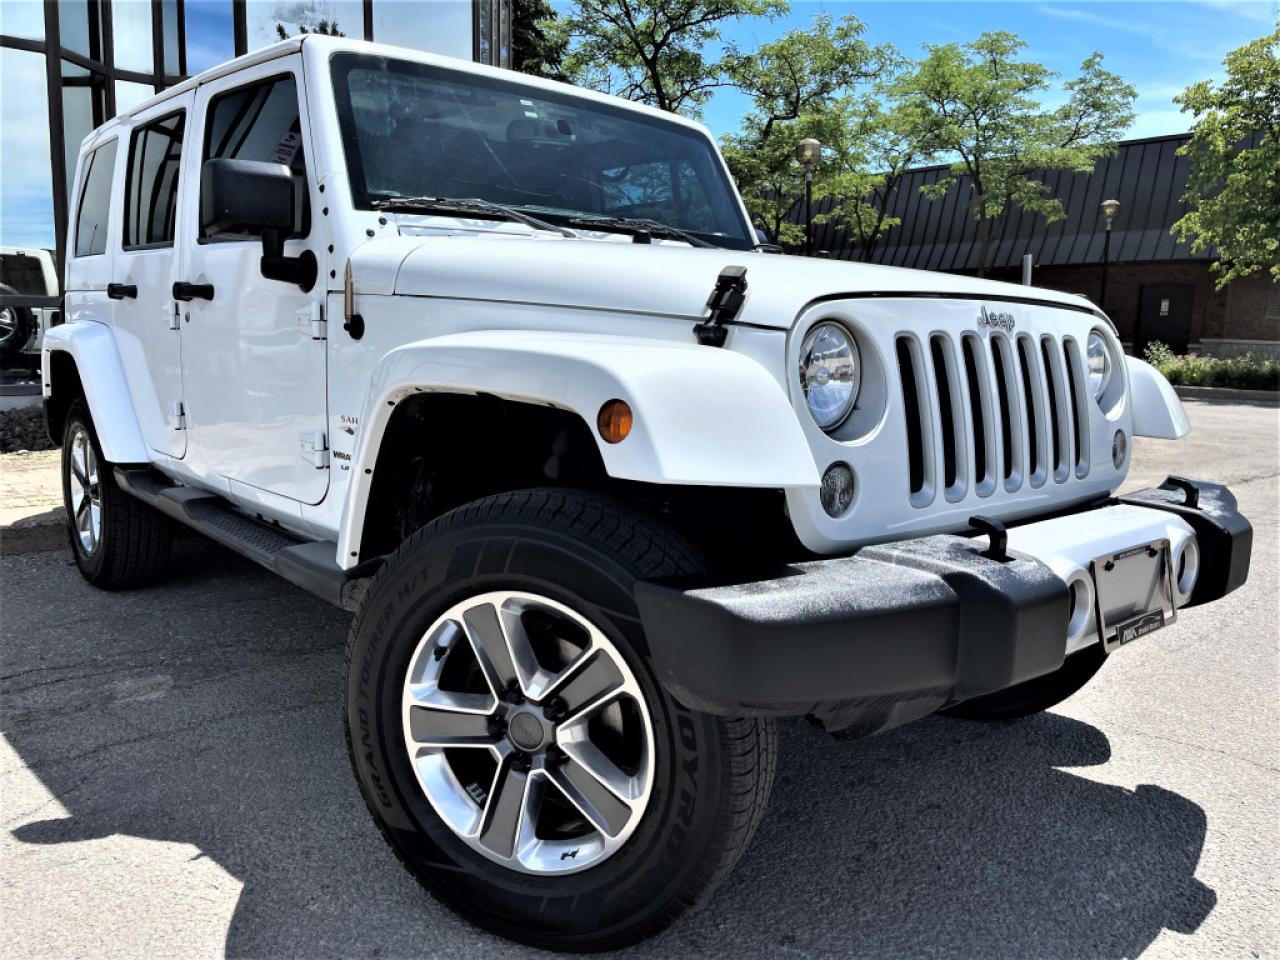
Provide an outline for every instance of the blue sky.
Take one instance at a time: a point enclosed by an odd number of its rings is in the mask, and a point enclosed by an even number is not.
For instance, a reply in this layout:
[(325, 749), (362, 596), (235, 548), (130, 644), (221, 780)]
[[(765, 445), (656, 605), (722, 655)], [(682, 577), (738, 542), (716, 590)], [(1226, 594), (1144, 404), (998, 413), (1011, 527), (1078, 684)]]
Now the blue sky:
[[(1006, 0), (1002, 2), (915, 0), (793, 0), (790, 15), (775, 21), (747, 20), (736, 22), (724, 31), (725, 38), (749, 50), (792, 29), (805, 29), (815, 13), (824, 12), (836, 17), (853, 14), (867, 24), (866, 38), (873, 43), (891, 42), (909, 56), (920, 55), (923, 43), (964, 42), (987, 30), (1010, 29), (1029, 43), (1025, 55), (1069, 78), (1082, 60), (1095, 50), (1104, 52), (1106, 66), (1138, 89), (1137, 120), (1127, 136), (1134, 138), (1184, 132), (1190, 127), (1187, 116), (1180, 113), (1171, 98), (1193, 81), (1222, 75), (1221, 62), (1227, 52), (1272, 30), (1280, 9), (1276, 0), (1219, 0), (1215, 2), (1103, 2)], [(750, 103), (734, 90), (718, 91), (702, 117), (717, 135), (734, 130)]]

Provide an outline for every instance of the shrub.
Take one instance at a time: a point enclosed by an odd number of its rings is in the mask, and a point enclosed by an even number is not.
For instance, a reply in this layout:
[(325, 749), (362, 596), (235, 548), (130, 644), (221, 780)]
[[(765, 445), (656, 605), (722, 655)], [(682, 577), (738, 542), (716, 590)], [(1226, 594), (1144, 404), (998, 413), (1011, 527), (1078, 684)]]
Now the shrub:
[(1280, 390), (1280, 360), (1257, 360), (1250, 354), (1228, 359), (1222, 359), (1195, 355), (1177, 356), (1163, 343), (1154, 340), (1145, 349), (1145, 360), (1154, 366), (1174, 385), (1222, 387), (1276, 391)]

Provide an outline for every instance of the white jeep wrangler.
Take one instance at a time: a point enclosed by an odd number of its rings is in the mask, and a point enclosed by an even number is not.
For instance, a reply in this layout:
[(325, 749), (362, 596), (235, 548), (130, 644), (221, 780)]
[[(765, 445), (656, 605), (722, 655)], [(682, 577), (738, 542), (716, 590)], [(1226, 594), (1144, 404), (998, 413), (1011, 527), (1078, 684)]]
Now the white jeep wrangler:
[(1240, 586), (1248, 570), (1251, 530), (1222, 486), (1172, 478), (1160, 488), (1117, 499), (1136, 436), (1179, 438), (1189, 427), (1171, 387), (1148, 365), (1124, 356), (1109, 319), (1081, 297), (952, 276), (762, 253), (714, 142), (699, 124), (589, 91), (400, 49), (314, 35), (273, 45), (182, 83), (95, 131), (83, 144), (72, 205), (64, 315), (43, 342), (47, 426), (61, 444), (72, 547), (84, 577), (105, 589), (138, 586), (165, 573), (176, 520), (356, 614), (348, 641), (345, 710), (352, 764), (369, 808), (398, 857), (427, 888), (467, 917), (507, 937), (575, 951), (619, 946), (660, 929), (698, 902), (734, 865), (759, 821), (772, 783), (776, 716), (808, 716), (835, 733), (863, 735), (937, 712), (984, 720), (1039, 712), (1080, 689), (1115, 649)]

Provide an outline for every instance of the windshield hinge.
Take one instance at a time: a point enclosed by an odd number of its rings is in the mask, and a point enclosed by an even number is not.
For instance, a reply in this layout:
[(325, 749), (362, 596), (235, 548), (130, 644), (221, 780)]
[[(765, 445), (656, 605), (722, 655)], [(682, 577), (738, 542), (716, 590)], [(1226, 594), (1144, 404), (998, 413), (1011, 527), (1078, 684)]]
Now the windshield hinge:
[(714, 288), (707, 302), (708, 318), (694, 326), (693, 331), (699, 344), (708, 346), (723, 347), (727, 336), (726, 325), (735, 321), (745, 300), (747, 288), (746, 267), (734, 265), (724, 268), (719, 275)]

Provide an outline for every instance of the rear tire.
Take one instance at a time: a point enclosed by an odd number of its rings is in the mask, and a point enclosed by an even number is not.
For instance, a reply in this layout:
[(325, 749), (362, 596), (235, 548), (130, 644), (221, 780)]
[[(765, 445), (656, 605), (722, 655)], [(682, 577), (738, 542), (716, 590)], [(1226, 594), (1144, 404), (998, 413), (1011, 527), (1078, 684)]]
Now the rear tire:
[[(378, 573), (353, 624), (347, 647), (346, 728), (353, 766), (367, 804), (388, 843), (411, 873), (442, 902), (473, 922), (509, 939), (560, 950), (589, 951), (619, 948), (657, 932), (694, 907), (729, 873), (749, 842), (765, 809), (775, 770), (776, 732), (771, 720), (718, 718), (688, 710), (668, 695), (652, 674), (632, 590), (636, 580), (701, 572), (705, 563), (680, 535), (622, 503), (573, 490), (531, 490), (485, 498), (444, 515), (411, 537)], [(570, 709), (565, 729), (598, 709), (574, 706), (570, 690), (595, 669), (593, 655), (569, 652), (559, 661), (544, 651), (564, 651), (566, 631), (542, 639), (537, 661), (545, 679), (532, 683), (518, 668), (501, 693), (502, 671), (518, 663), (522, 641), (531, 650), (537, 622), (524, 619), (558, 611), (587, 629), (592, 651), (607, 650), (633, 692), (630, 714), (649, 726), (651, 753), (631, 767), (631, 782), (648, 781), (622, 835), (601, 828), (596, 846), (589, 809), (560, 791), (552, 774), (575, 761), (559, 748), (558, 727), (543, 734), (546, 753), (522, 753), (533, 720)], [(500, 857), (489, 847), (490, 827), (502, 815), (508, 754), (533, 765), (527, 782), (543, 778), (542, 802), (529, 806), (530, 789), (521, 785), (512, 841)], [(471, 750), (422, 745), (450, 710), (468, 711), (481, 723), (469, 734)], [(494, 605), (499, 617), (482, 621), (504, 624), (492, 649), (512, 652), (511, 665), (489, 655), (480, 619), (466, 619), (474, 603)], [(463, 655), (471, 692), (442, 691), (454, 656)], [(457, 769), (492, 750), (496, 773), (472, 776)], [(569, 839), (540, 858), (520, 854), (551, 843), (560, 828)], [(570, 825), (547, 824), (548, 804)], [(602, 704), (614, 697), (591, 694), (579, 703)], [(441, 699), (423, 707), (416, 690)], [(478, 716), (492, 702), (498, 720)], [(552, 692), (565, 693), (559, 709)]]
[(62, 481), (71, 547), (80, 572), (92, 585), (111, 590), (139, 587), (159, 580), (167, 570), (172, 552), (173, 524), (168, 518), (120, 489), (115, 480), (113, 466), (105, 460), (86, 404), (79, 399), (72, 404), (66, 417), (62, 450)]
[(1042, 712), (1069, 698), (1085, 686), (1100, 669), (1107, 656), (1100, 642), (1067, 656), (1062, 666), (1052, 673), (1026, 681), (1007, 689), (965, 701), (941, 712), (945, 715), (967, 720), (990, 721), (1018, 719)]

